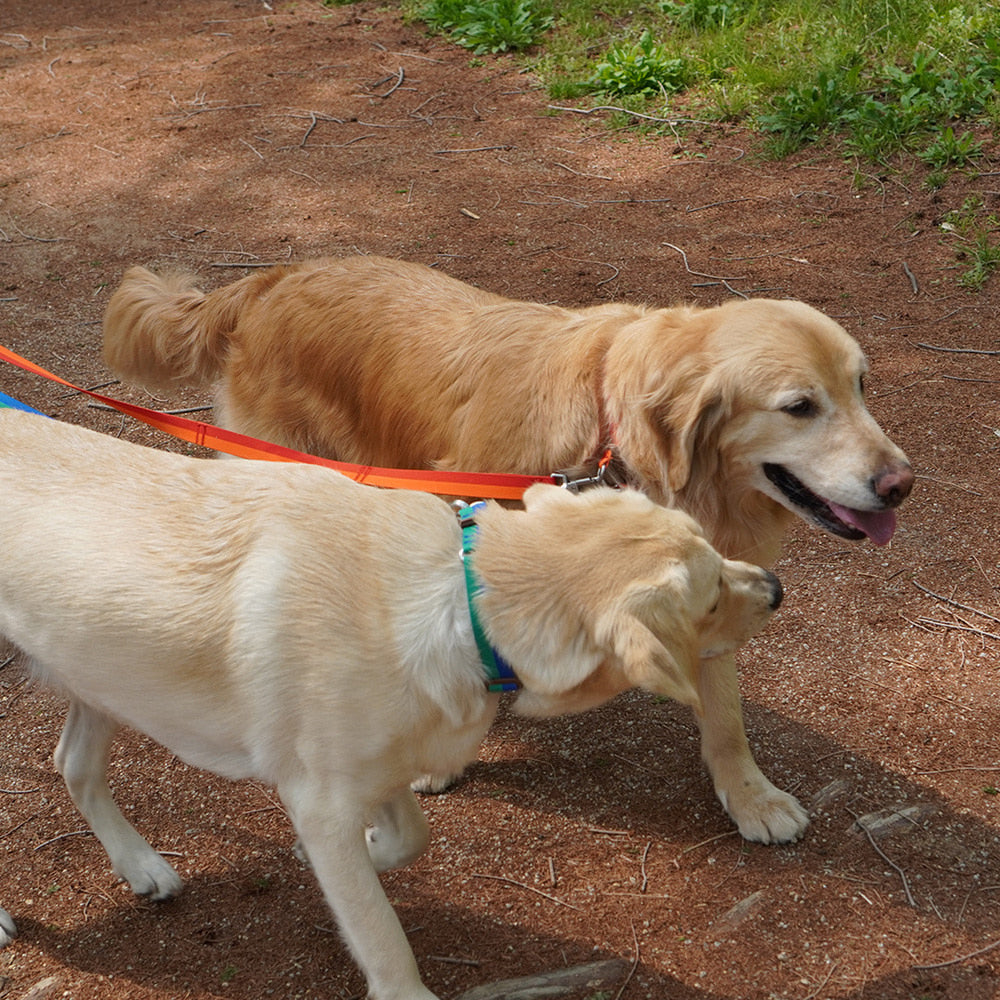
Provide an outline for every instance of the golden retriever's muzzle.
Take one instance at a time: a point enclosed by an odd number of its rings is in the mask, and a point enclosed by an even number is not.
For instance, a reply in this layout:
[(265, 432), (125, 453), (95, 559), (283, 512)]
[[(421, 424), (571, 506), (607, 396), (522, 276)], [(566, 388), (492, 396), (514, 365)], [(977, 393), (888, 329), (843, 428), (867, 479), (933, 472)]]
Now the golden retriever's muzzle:
[(914, 481), (913, 470), (907, 462), (893, 462), (875, 474), (870, 481), (873, 508), (868, 510), (849, 508), (816, 495), (785, 467), (774, 463), (765, 463), (763, 469), (765, 476), (794, 505), (819, 526), (840, 537), (858, 541), (868, 536), (875, 544), (884, 545), (893, 537), (896, 523), (895, 509), (904, 501), (911, 491)]

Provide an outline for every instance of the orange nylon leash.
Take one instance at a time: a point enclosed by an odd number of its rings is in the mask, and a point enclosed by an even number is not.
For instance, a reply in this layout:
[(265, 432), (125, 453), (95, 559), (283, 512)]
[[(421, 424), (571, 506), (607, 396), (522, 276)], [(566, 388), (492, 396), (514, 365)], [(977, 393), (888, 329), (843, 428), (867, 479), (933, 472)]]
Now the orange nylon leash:
[(472, 473), (387, 469), (330, 460), (240, 434), (202, 422), (128, 403), (76, 385), (44, 369), (0, 345), (0, 360), (84, 394), (157, 429), (188, 442), (247, 459), (294, 462), (324, 466), (335, 470), (359, 483), (380, 487), (426, 491), (434, 494), (508, 500), (519, 500), (530, 485), (539, 482), (563, 484), (558, 475), (536, 476), (493, 473)]

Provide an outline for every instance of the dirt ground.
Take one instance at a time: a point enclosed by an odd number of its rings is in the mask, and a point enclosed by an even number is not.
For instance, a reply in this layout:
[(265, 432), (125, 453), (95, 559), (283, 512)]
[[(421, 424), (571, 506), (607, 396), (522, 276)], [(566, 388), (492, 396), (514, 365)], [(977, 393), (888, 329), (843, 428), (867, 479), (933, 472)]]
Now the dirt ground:
[[(502, 716), (464, 784), (427, 802), (433, 843), (422, 861), (384, 878), (430, 988), (447, 999), (481, 983), (618, 956), (628, 965), (613, 989), (579, 998), (637, 1000), (983, 1000), (1000, 992), (1000, 538), (996, 532), (1000, 399), (997, 279), (978, 294), (961, 289), (955, 237), (940, 228), (946, 213), (976, 193), (995, 210), (1000, 187), (988, 159), (981, 175), (957, 174), (933, 193), (918, 169), (882, 174), (813, 148), (779, 164), (761, 159), (756, 139), (734, 126), (708, 125), (683, 138), (609, 130), (605, 115), (552, 110), (538, 82), (507, 59), (475, 59), (370, 1), (330, 10), (309, 2), (94, 0), (6, 0), (0, 13), (0, 342), (76, 383), (94, 387), (110, 378), (100, 362), (101, 311), (125, 268), (135, 263), (190, 267), (212, 288), (262, 263), (361, 251), (419, 260), (501, 293), (571, 305), (616, 299), (716, 304), (735, 294), (801, 298), (839, 319), (871, 356), (870, 408), (913, 460), (919, 479), (889, 548), (848, 543), (799, 525), (778, 568), (789, 596), (774, 624), (741, 657), (748, 729), (764, 771), (808, 805), (813, 823), (801, 843), (777, 848), (741, 843), (713, 796), (687, 711), (634, 694), (586, 716), (530, 725)], [(186, 893), (168, 905), (139, 902), (117, 883), (52, 770), (63, 705), (29, 686), (14, 650), (0, 648), (0, 901), (17, 919), (22, 936), (0, 955), (0, 998), (358, 998), (364, 990), (309, 873), (292, 855), (293, 834), (270, 789), (195, 772), (135, 734), (123, 737), (111, 771), (122, 807), (187, 878)], [(60, 418), (161, 447), (184, 447), (42, 379), (0, 365), (0, 389)], [(207, 396), (183, 395), (151, 402), (162, 409), (205, 404)], [(149, 404), (145, 395), (114, 385), (106, 391)]]

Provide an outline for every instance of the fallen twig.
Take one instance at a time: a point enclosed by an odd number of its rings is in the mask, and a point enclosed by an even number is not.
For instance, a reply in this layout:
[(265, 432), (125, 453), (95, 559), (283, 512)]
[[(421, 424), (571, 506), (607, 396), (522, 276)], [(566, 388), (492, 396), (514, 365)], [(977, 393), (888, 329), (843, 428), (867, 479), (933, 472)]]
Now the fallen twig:
[(640, 893), (645, 893), (648, 886), (648, 875), (646, 869), (646, 861), (652, 845), (652, 841), (648, 841), (646, 845), (641, 858), (641, 870), (642, 880), (640, 888)]
[(923, 616), (915, 620), (916, 623), (931, 628), (940, 628), (946, 630), (968, 632), (983, 637), (1000, 641), (1000, 635), (977, 628), (966, 623), (958, 624), (951, 622), (947, 622)]
[(965, 354), (989, 356), (1000, 356), (1000, 350), (986, 350), (948, 347), (917, 342), (916, 347), (928, 350), (946, 353)]
[(739, 832), (735, 830), (731, 830), (717, 835), (697, 843), (682, 850), (681, 855), (689, 853), (720, 840), (734, 836)]
[(588, 109), (576, 108), (549, 104), (547, 107), (552, 110), (571, 112), (588, 116), (601, 111), (619, 112), (629, 116), (666, 124), (690, 124), (711, 125), (716, 123), (689, 118), (664, 118), (638, 112), (623, 107), (607, 105), (598, 106)]
[(401, 65), (398, 69), (398, 76), (392, 87), (387, 91), (379, 96), (384, 99), (391, 95), (393, 93), (402, 85), (404, 78), (404, 70)]
[(850, 809), (845, 807), (847, 812), (853, 817), (857, 826), (865, 835), (871, 846), (880, 857), (896, 871), (901, 880), (908, 904), (915, 909), (916, 903), (910, 889), (908, 879), (904, 870), (890, 858), (885, 853), (877, 844), (866, 825), (862, 823), (861, 818)]
[(535, 893), (559, 905), (581, 912), (580, 908), (561, 899), (531, 886), (506, 877), (480, 873), (474, 873), (469, 877), (490, 880), (501, 882)]
[(683, 260), (685, 270), (692, 275), (707, 278), (713, 281), (721, 282), (731, 293), (745, 299), (749, 297), (746, 294), (730, 285), (729, 282), (735, 280), (745, 280), (745, 276), (727, 278), (727, 277), (712, 275), (694, 271), (690, 268), (686, 254), (684, 250), (674, 244), (665, 242), (662, 245), (672, 248), (680, 254)]
[(1000, 946), (1000, 939), (975, 951), (944, 962), (932, 964), (913, 966), (918, 970), (931, 970), (943, 968), (958, 964), (972, 958), (978, 957)]
[(994, 622), (1000, 623), (1000, 617), (991, 614), (944, 596), (933, 591), (921, 584), (914, 579), (912, 582), (915, 587), (923, 593), (941, 602), (962, 610), (968, 611)]
[(262, 107), (261, 103), (248, 103), (250, 104), (234, 105), (209, 106), (179, 111), (166, 117), (176, 117), (179, 115), (186, 118), (204, 113), (241, 110)]
[(584, 177), (607, 180), (612, 180), (611, 176), (589, 174), (578, 171), (567, 165), (557, 161), (555, 161), (555, 165), (577, 176)]
[(640, 946), (634, 924), (630, 919), (630, 927), (632, 935), (634, 947), (634, 957), (628, 973), (615, 996), (615, 1000), (620, 1000), (626, 988), (633, 977), (640, 961)]
[[(192, 413), (209, 411), (213, 409), (213, 405), (202, 405), (192, 407), (169, 410), (163, 410), (159, 412), (171, 415), (182, 415)], [(88, 403), (88, 408), (112, 412), (118, 412), (116, 408), (100, 403), (93, 403)], [(242, 267), (248, 265), (238, 265)]]
[(56, 842), (73, 837), (82, 836), (93, 836), (93, 832), (89, 829), (84, 829), (73, 831), (62, 834), (45, 841), (37, 845), (33, 849), (34, 853)]
[(905, 261), (903, 261), (902, 266), (904, 272), (910, 281), (913, 292), (915, 295), (919, 293), (919, 288), (917, 280), (911, 269)]
[(823, 992), (838, 967), (839, 963), (834, 962), (831, 967), (826, 976), (816, 989), (805, 997), (804, 1000), (812, 1000)]
[(435, 155), (461, 154), (497, 150), (509, 150), (513, 148), (509, 143), (503, 145), (499, 145), (453, 149), (442, 149), (433, 151)]

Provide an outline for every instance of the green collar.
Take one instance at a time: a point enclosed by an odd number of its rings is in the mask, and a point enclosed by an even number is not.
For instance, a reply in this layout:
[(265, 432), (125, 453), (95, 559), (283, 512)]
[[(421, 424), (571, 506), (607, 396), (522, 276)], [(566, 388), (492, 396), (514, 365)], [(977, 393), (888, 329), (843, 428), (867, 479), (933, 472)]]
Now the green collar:
[(485, 669), (487, 690), (491, 692), (517, 691), (521, 686), (513, 669), (488, 640), (476, 609), (475, 599), (484, 588), (482, 581), (476, 575), (469, 558), (474, 549), (479, 529), (474, 517), (487, 505), (481, 501), (471, 505), (464, 505), (456, 510), (462, 531), (462, 555), (465, 573), (467, 598), (473, 630), (482, 663)]

